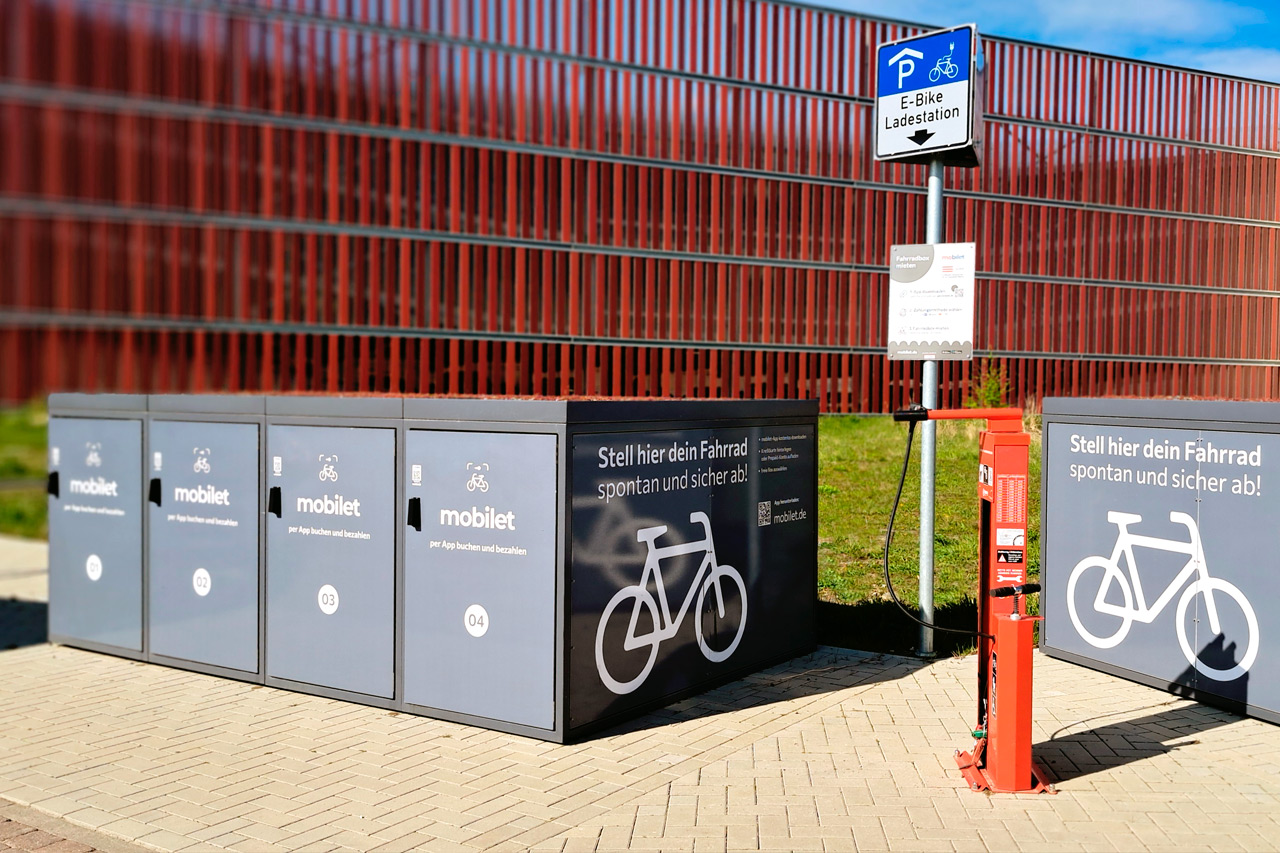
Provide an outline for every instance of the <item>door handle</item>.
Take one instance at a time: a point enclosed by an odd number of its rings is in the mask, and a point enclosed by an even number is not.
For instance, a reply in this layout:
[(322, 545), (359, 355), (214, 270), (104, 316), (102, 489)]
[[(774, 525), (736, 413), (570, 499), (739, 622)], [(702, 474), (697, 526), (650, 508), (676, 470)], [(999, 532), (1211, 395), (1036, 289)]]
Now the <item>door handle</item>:
[(417, 531), (421, 532), (422, 526), (421, 499), (418, 497), (411, 497), (408, 502), (408, 514), (407, 523)]
[(162, 504), (162, 487), (160, 478), (152, 478), (150, 482), (149, 493), (149, 500), (159, 508)]
[(282, 502), (281, 487), (277, 486), (271, 486), (269, 493), (268, 506), (267, 511), (278, 518), (282, 518)]

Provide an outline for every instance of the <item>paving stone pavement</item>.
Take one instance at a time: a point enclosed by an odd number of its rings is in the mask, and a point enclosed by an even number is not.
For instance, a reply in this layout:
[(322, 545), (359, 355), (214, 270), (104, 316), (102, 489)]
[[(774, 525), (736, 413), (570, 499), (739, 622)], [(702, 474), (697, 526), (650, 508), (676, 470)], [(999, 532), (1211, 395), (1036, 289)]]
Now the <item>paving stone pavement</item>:
[(72, 824), (30, 808), (20, 806), (5, 800), (0, 800), (0, 853), (14, 850), (35, 853), (141, 853), (145, 848)]
[(973, 657), (932, 662), (827, 648), (675, 705), (582, 744), (565, 746), (38, 643), (0, 652), (0, 797), (106, 836), (161, 850), (595, 851), (868, 850), (1273, 850), (1280, 847), (1280, 729), (1036, 654), (1035, 751), (1058, 778), (1058, 795), (989, 796), (968, 791), (954, 766), (953, 751), (968, 746), (977, 668)]

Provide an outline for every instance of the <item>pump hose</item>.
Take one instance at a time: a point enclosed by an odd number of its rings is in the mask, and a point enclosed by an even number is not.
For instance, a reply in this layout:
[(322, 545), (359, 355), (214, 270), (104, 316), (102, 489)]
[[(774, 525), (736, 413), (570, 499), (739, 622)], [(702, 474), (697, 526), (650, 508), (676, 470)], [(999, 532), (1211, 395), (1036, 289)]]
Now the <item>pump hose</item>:
[(885, 540), (883, 562), (885, 584), (894, 602), (909, 619), (924, 627), (943, 632), (994, 639), (991, 635), (975, 630), (954, 629), (940, 626), (923, 621), (908, 610), (897, 594), (891, 580), (889, 558), (895, 520), (907, 475), (916, 421), (911, 419), (908, 423), (908, 432), (906, 448), (898, 485), (890, 515)]

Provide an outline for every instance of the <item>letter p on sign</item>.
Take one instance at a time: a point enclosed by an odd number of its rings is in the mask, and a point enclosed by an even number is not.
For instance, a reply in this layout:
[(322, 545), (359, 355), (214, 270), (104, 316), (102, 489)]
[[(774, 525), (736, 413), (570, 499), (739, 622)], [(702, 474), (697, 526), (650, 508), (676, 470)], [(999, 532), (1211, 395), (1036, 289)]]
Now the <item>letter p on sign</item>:
[(890, 65), (897, 65), (898, 73), (898, 89), (902, 89), (906, 79), (914, 73), (914, 59), (923, 59), (924, 53), (910, 48), (904, 47), (888, 61)]

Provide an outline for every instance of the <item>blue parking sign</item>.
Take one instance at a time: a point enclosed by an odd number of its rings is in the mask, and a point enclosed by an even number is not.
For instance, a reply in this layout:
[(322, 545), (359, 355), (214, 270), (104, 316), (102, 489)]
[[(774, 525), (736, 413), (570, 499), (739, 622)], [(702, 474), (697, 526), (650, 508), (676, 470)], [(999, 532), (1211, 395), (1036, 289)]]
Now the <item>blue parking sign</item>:
[(973, 148), (975, 119), (974, 98), (976, 30), (973, 25), (966, 25), (880, 45), (877, 56), (876, 159), (919, 158), (939, 152)]

